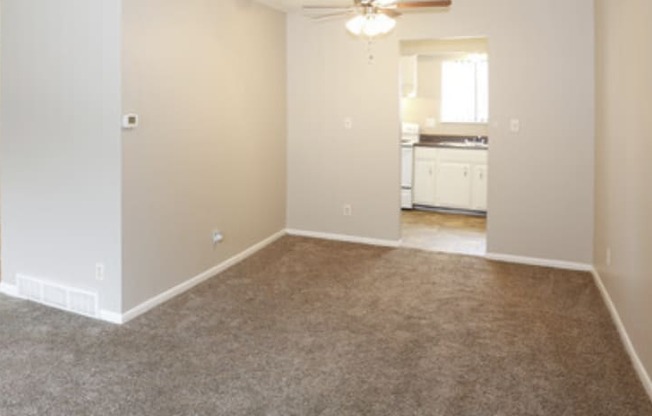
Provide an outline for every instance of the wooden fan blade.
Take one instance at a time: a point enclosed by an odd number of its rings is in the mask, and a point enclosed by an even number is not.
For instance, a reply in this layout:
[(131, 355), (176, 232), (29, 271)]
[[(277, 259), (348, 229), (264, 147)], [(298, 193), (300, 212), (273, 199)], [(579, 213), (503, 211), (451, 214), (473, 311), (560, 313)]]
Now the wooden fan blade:
[(390, 17), (395, 18), (401, 16), (401, 13), (398, 12), (393, 9), (383, 8), (379, 8), (378, 11)]
[(399, 2), (396, 4), (396, 8), (401, 9), (428, 8), (439, 7), (446, 7), (452, 4), (452, 0), (434, 0), (432, 1), (415, 1)]

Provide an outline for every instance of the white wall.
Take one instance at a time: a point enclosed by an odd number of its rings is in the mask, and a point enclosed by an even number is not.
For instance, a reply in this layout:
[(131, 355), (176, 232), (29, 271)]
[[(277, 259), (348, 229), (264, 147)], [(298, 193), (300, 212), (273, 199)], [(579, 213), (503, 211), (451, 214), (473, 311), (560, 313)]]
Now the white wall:
[[(5, 283), (13, 284), (18, 273), (100, 293), (100, 308), (114, 312), (120, 311), (121, 276), (120, 245), (120, 0), (75, 1), (71, 0), (2, 0), (1, 35), (3, 44), (1, 60), (2, 83), (0, 88), (2, 95), (0, 157), (2, 200), (2, 278)], [(105, 264), (107, 278), (102, 282), (95, 281), (95, 265), (98, 261)]]
[[(489, 42), (491, 99), (489, 212), (489, 252), (586, 263), (592, 262), (594, 93), (593, 76), (593, 0), (539, 2), (516, 0), (456, 0), (448, 12), (403, 15), (391, 37), (373, 43), (376, 64), (369, 66), (366, 60), (366, 43), (348, 36), (341, 21), (316, 23), (293, 14), (289, 19), (288, 35), (289, 73), (289, 156), (288, 223), (290, 228), (390, 239), (399, 239), (398, 57), (400, 40), (469, 36), (488, 36)], [(522, 126), (521, 134), (515, 135), (508, 131), (509, 118), (520, 118)], [(342, 217), (341, 204), (353, 203), (353, 217)], [(354, 130), (343, 130), (343, 117), (354, 118)]]
[[(140, 128), (123, 133), (123, 261), (124, 267), (123, 310), (127, 311), (150, 298), (199, 274), (271, 235), (285, 228), (286, 176), (286, 102), (285, 14), (250, 1), (158, 0), (132, 0), (123, 3), (123, 106), (125, 112), (138, 112), (142, 118)], [(224, 243), (213, 249), (211, 234), (217, 227), (225, 233)]]
[[(652, 50), (649, 42), (652, 37), (652, 3), (647, 0), (632, 0), (620, 1), (596, 0), (597, 24), (597, 83), (596, 220), (595, 259), (596, 267), (615, 305), (636, 350), (648, 374), (652, 373), (652, 333), (649, 322), (652, 311), (650, 300), (652, 293), (652, 189), (649, 182), (652, 177), (652, 79)], [(607, 264), (607, 249), (611, 249), (611, 264)]]

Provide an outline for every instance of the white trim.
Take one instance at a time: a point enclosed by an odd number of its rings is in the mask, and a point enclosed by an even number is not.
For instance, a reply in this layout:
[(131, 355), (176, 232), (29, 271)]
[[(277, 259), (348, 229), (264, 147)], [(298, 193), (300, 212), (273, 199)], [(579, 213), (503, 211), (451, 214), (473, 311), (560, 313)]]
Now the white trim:
[(626, 350), (629, 355), (635, 370), (647, 393), (652, 401), (652, 381), (637, 352), (628, 334), (623, 322), (613, 301), (610, 296), (608, 291), (601, 278), (598, 271), (593, 267), (591, 271), (595, 282), (604, 300)]
[(340, 234), (308, 231), (293, 229), (286, 229), (287, 235), (306, 237), (329, 240), (339, 241), (386, 247), (397, 248), (400, 246), (400, 240), (394, 240), (378, 239), (363, 237)]
[(243, 260), (284, 236), (286, 232), (282, 230), (217, 265), (178, 285), (145, 301), (137, 306), (122, 314), (118, 314), (107, 311), (101, 311), (100, 314), (101, 319), (114, 323), (123, 324), (145, 313), (155, 307), (175, 297), (227, 269)]
[(562, 269), (591, 272), (594, 268), (589, 264), (556, 260), (520, 256), (495, 253), (487, 253), (484, 257), (490, 260), (513, 263), (516, 263), (528, 265), (549, 267)]
[(15, 285), (4, 282), (0, 282), (0, 293), (4, 294), (11, 297), (18, 297), (18, 287)]
[(115, 324), (122, 324), (124, 323), (122, 314), (105, 310), (100, 310), (99, 313), (99, 318), (100, 320)]

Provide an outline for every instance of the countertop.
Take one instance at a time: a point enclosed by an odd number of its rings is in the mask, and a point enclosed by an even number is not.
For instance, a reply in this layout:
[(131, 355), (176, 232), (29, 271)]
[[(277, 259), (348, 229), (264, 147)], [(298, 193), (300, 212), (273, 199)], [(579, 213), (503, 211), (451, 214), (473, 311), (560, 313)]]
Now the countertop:
[(466, 136), (444, 135), (421, 135), (419, 141), (413, 146), (424, 147), (451, 148), (469, 150), (487, 150), (488, 148), (489, 141), (487, 136)]

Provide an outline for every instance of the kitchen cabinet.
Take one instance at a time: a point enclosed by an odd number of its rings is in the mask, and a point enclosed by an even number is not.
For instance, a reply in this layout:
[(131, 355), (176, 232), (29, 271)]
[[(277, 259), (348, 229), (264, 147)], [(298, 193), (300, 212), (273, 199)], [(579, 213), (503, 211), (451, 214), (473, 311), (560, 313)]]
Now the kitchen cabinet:
[(436, 174), (436, 194), (435, 201), (437, 206), (452, 208), (469, 209), (471, 204), (471, 190), (470, 163), (448, 162), (438, 163)]
[(473, 170), (472, 189), (471, 197), (473, 210), (486, 211), (487, 209), (487, 188), (488, 184), (487, 180), (488, 174), (488, 169), (486, 163), (481, 165), (476, 165)]
[(436, 162), (437, 149), (421, 148), (416, 147), (415, 151), (413, 193), (413, 203), (432, 206), (436, 205), (435, 195), (436, 183), (435, 173), (437, 167)]
[(488, 177), (487, 162), (487, 150), (470, 149), (433, 148), (416, 146), (415, 151), (414, 192), (413, 203), (419, 205), (444, 208), (485, 211), (487, 207), (487, 181)]

